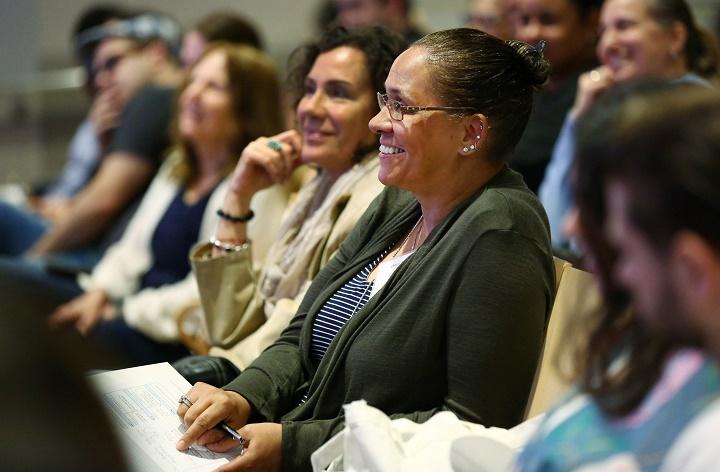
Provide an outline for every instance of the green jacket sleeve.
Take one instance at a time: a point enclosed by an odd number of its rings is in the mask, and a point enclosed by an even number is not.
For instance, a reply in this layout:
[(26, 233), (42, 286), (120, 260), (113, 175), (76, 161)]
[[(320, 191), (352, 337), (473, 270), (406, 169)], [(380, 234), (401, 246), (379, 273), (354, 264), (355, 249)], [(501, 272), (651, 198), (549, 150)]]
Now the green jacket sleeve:
[[(440, 411), (450, 410), (461, 419), (494, 426), (510, 427), (518, 423), (525, 408), (540, 352), (547, 311), (550, 305), (552, 273), (537, 273), (551, 267), (547, 262), (548, 256), (535, 243), (512, 231), (492, 231), (477, 239), (457, 278), (448, 282), (458, 284), (446, 313), (447, 379), (437, 379), (447, 383), (447, 394), (442, 403), (426, 410), (391, 414), (392, 418), (405, 418), (421, 423)], [(326, 420), (283, 422), (283, 470), (305, 470), (310, 468), (310, 454), (343, 428), (343, 417)], [(408, 385), (407, 395), (412, 395), (412, 385)], [(381, 384), (367, 387), (382, 388)]]
[[(277, 340), (269, 347), (238, 377), (224, 388), (241, 394), (250, 402), (254, 409), (252, 418), (267, 421), (278, 421), (283, 414), (296, 406), (299, 400), (298, 391), (303, 388), (312, 376), (312, 372), (306, 372), (303, 363), (304, 354), (300, 346), (301, 332), (309, 309), (334, 276), (344, 268), (349, 254), (353, 254), (362, 243), (361, 231), (353, 231), (339, 248), (337, 253), (318, 274), (309, 288), (295, 316)], [(363, 228), (363, 221), (370, 216), (366, 213), (356, 227)]]

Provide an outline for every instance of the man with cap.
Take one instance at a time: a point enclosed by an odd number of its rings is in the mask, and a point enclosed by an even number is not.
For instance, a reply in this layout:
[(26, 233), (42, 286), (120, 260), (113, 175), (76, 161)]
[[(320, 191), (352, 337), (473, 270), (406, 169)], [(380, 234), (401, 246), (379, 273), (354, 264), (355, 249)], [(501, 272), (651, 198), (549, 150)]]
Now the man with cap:
[(142, 194), (154, 175), (169, 143), (169, 133), (175, 89), (182, 81), (182, 72), (178, 65), (178, 55), (181, 33), (179, 26), (168, 17), (155, 13), (138, 15), (121, 20), (114, 20), (83, 32), (77, 37), (77, 44), (81, 51), (92, 51), (92, 69), (98, 94), (90, 116), (107, 150), (96, 173), (86, 187), (74, 197), (71, 205), (62, 219), (48, 229), (28, 250), (27, 254), (34, 257), (43, 257), (59, 253), (72, 254), (73, 258), (62, 258), (61, 266), (66, 260), (85, 265), (101, 255), (93, 245), (112, 242), (112, 234), (120, 235), (122, 223), (129, 215), (125, 215)]

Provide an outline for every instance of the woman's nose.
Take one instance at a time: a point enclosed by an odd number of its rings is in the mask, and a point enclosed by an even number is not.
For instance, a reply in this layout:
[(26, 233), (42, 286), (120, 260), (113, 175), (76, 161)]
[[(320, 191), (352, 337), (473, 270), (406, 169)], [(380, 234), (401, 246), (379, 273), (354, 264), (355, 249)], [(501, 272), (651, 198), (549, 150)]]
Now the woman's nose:
[(319, 91), (315, 91), (314, 93), (306, 95), (300, 101), (298, 110), (300, 114), (309, 114), (315, 116), (319, 116), (323, 114), (325, 110), (324, 105), (324, 99), (323, 94)]
[(531, 21), (526, 24), (522, 26), (517, 29), (518, 34), (517, 35), (519, 39), (530, 44), (534, 44), (541, 39), (541, 35), (542, 29), (540, 25), (537, 21)]
[(384, 132), (387, 132), (392, 129), (392, 127), (387, 107), (381, 107), (373, 118), (371, 118), (368, 124), (369, 129), (374, 133), (380, 134)]

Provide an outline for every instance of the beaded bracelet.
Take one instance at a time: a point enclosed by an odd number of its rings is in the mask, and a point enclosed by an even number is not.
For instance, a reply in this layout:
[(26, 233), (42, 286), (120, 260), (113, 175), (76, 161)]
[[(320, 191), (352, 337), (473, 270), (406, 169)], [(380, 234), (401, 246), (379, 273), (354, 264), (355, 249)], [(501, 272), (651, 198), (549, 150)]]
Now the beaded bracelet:
[(254, 216), (254, 212), (250, 209), (247, 214), (241, 215), (232, 215), (223, 211), (222, 209), (217, 209), (216, 214), (221, 218), (227, 220), (234, 223), (244, 223), (250, 221)]
[(238, 252), (247, 249), (250, 245), (249, 241), (239, 244), (235, 244), (222, 241), (218, 240), (215, 236), (211, 236), (209, 241), (212, 246), (225, 252)]

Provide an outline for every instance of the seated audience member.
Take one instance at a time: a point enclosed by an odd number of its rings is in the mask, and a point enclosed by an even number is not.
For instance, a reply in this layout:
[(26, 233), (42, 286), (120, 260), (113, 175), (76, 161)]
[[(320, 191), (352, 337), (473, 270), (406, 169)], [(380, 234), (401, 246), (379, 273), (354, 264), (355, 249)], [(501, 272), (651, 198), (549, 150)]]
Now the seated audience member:
[(336, 252), (370, 203), (383, 189), (377, 178), (378, 165), (375, 137), (366, 124), (379, 110), (375, 92), (384, 88), (384, 81), (393, 61), (407, 45), (401, 37), (380, 27), (353, 30), (337, 27), (322, 34), (317, 40), (299, 48), (291, 57), (290, 89), (295, 97), (298, 128), (270, 138), (259, 140), (246, 148), (222, 208), (228, 214), (245, 214), (254, 191), (283, 182), (297, 164), (306, 163), (319, 169), (318, 175), (302, 189), (287, 212), (278, 238), (274, 242), (258, 278), (252, 269), (258, 255), (246, 245), (245, 224), (221, 218), (216, 233), (218, 239), (238, 246), (238, 251), (222, 251), (207, 244), (194, 250), (192, 257), (212, 346), (209, 357), (192, 357), (176, 363), (175, 368), (192, 382), (203, 381), (219, 387), (230, 381), (276, 339), (295, 313), (312, 279)]
[[(53, 223), (59, 221), (69, 206), (72, 197), (81, 191), (94, 174), (102, 156), (100, 142), (90, 115), (79, 125), (69, 145), (66, 162), (60, 175), (52, 182), (44, 186), (33, 194), (29, 201), (31, 209), (41, 217)], [(92, 100), (98, 93), (91, 61), (86, 58), (92, 57), (93, 49), (81, 50), (76, 40), (86, 31), (114, 19), (119, 20), (130, 16), (122, 7), (111, 5), (96, 5), (84, 10), (75, 25), (72, 38), (77, 62), (81, 64), (85, 73), (85, 90)]]
[[(716, 362), (718, 354), (717, 317), (720, 270), (717, 257), (720, 214), (720, 198), (716, 190), (720, 167), (716, 151), (720, 145), (720, 96), (713, 90), (682, 85), (641, 92), (621, 103), (610, 92), (577, 124), (579, 133), (574, 186), (578, 209), (570, 228), (589, 255), (606, 301), (602, 312), (593, 320), (578, 320), (575, 327), (592, 326), (589, 336), (580, 343), (578, 393), (550, 411), (519, 459), (516, 470), (531, 471), (598, 470), (641, 470), (645, 471), (714, 470), (719, 462), (716, 448), (708, 448), (709, 442), (717, 440), (718, 426), (711, 435), (692, 436), (695, 418), (711, 415), (717, 420), (720, 401), (720, 376)], [(688, 438), (699, 439), (694, 445)]]
[[(534, 88), (546, 80), (549, 67), (535, 48), (517, 41), (504, 41), (471, 28), (434, 32), (415, 43), (395, 60), (384, 84), (388, 94), (376, 93), (382, 110), (370, 121), (370, 128), (380, 135), (379, 180), (388, 186), (370, 206), (333, 259), (321, 270), (308, 290), (293, 320), (283, 334), (231, 383), (220, 389), (198, 382), (187, 394), (195, 403), (177, 410), (189, 428), (176, 445), (182, 451), (196, 441), (218, 451), (238, 445), (210, 428), (224, 420), (246, 439), (246, 453), (233, 460), (231, 468), (249, 467), (307, 471), (311, 452), (343, 428), (342, 404), (362, 398), (387, 414), (422, 422), (440, 410), (450, 410), (467, 420), (508, 428), (522, 418), (538, 360), (546, 318), (553, 300), (554, 272), (545, 214), (535, 196), (506, 164), (529, 116)], [(305, 98), (311, 103), (321, 97), (312, 79)]]
[[(266, 56), (255, 48), (219, 43), (210, 47), (189, 74), (189, 78), (180, 93), (177, 123), (178, 146), (155, 178), (122, 238), (110, 248), (83, 285), (84, 292), (77, 285), (74, 292), (80, 295), (58, 308), (51, 318), (53, 324), (71, 324), (81, 332), (111, 346), (133, 365), (174, 360), (189, 353), (179, 344), (175, 316), (178, 310), (199, 297), (187, 255), (193, 244), (209, 238), (216, 224), (216, 212), (228, 187), (226, 177), (232, 170), (245, 146), (258, 137), (279, 131), (282, 121), (279, 108), (279, 89), (275, 68)], [(262, 261), (268, 249), (267, 239), (275, 237), (289, 191), (280, 186), (255, 195), (250, 203), (258, 212), (258, 218), (250, 222), (248, 231), (255, 240), (256, 257)]]
[(0, 450), (3, 471), (59, 471), (82, 470), (125, 471), (129, 470), (120, 445), (101, 403), (89, 386), (83, 371), (87, 366), (84, 362), (98, 353), (79, 349), (75, 339), (48, 335), (45, 321), (26, 310), (10, 311), (4, 301), (0, 321), (0, 378), (2, 382), (3, 400), (0, 405), (3, 427), (0, 433)]
[(188, 68), (193, 66), (208, 46), (209, 43), (221, 41), (236, 44), (245, 44), (263, 50), (263, 44), (259, 33), (249, 20), (232, 11), (219, 11), (208, 15), (199, 20), (192, 28), (184, 34), (180, 55), (183, 67)]
[(412, 0), (332, 0), (336, 8), (336, 17), (337, 23), (345, 27), (351, 28), (376, 25), (382, 25), (400, 34), (408, 41), (415, 41), (424, 35), (420, 28), (412, 20), (413, 7)]
[(53, 253), (73, 253), (75, 260), (88, 264), (97, 260), (101, 248), (93, 247), (125, 211), (140, 197), (155, 174), (169, 143), (169, 127), (176, 87), (182, 79), (182, 73), (176, 63), (180, 37), (179, 27), (167, 17), (156, 14), (143, 14), (120, 21), (112, 21), (84, 32), (78, 40), (79, 44), (86, 46), (96, 44), (92, 61), (95, 72), (95, 82), (99, 90), (91, 113), (107, 115), (99, 120), (107, 124), (107, 129), (95, 127), (103, 142), (108, 133), (112, 135), (110, 147), (93, 178), (73, 200), (63, 218), (54, 225), (34, 229), (32, 233), (24, 234), (3, 224), (2, 240), (19, 238), (21, 244), (14, 244), (15, 256), (24, 253), (35, 258), (45, 257)]
[(511, 9), (509, 0), (469, 0), (467, 15), (466, 26), (480, 30), (498, 37), (502, 39), (510, 39), (514, 33), (510, 17)]
[(572, 205), (569, 172), (573, 155), (575, 121), (592, 106), (596, 98), (617, 83), (633, 79), (654, 78), (707, 85), (706, 77), (716, 73), (717, 67), (711, 44), (699, 29), (685, 0), (606, 0), (601, 8), (600, 35), (597, 51), (602, 66), (584, 74), (579, 78), (577, 95), (573, 106), (569, 112), (554, 148), (552, 157), (539, 190), (539, 196), (548, 214), (554, 247), (563, 250), (570, 249), (570, 242), (562, 230), (563, 221)]
[(512, 168), (522, 174), (529, 189), (537, 192), (552, 154), (552, 150), (563, 123), (564, 118), (574, 101), (580, 74), (596, 66), (595, 50), (599, 9), (603, 0), (514, 0), (513, 20), (514, 26), (514, 38), (535, 45), (545, 41), (543, 55), (551, 64), (551, 74), (547, 84), (536, 95), (528, 125), (516, 148), (510, 164)]

